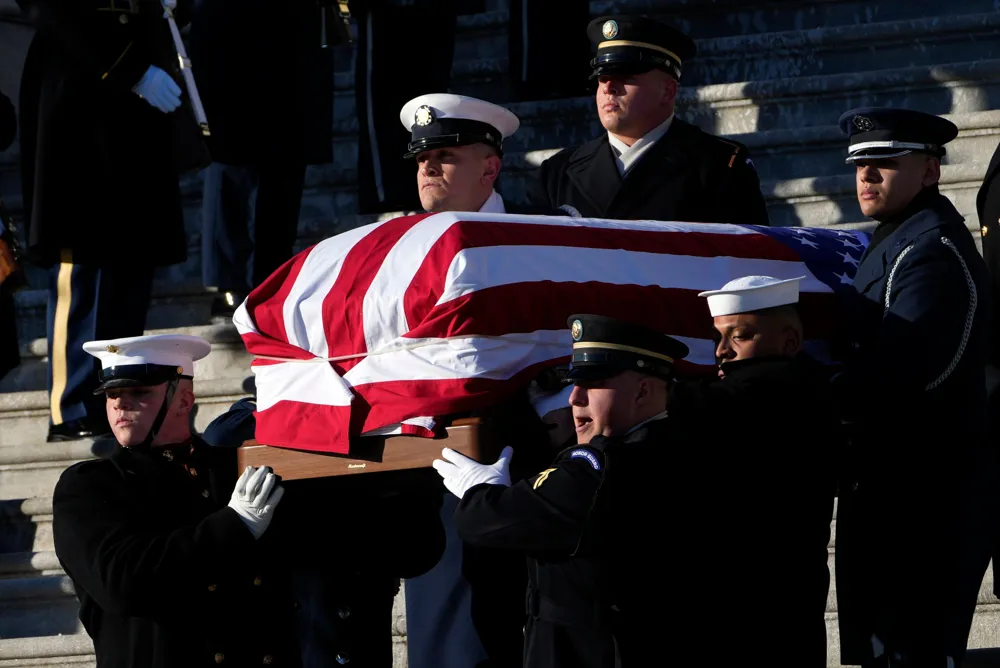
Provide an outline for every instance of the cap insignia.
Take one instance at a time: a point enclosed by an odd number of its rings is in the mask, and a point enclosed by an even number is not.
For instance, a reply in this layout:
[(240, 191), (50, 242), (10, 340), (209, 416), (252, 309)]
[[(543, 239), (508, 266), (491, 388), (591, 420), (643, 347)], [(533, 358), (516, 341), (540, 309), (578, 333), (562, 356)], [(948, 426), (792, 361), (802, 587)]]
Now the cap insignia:
[(602, 29), (602, 33), (605, 39), (610, 40), (614, 38), (618, 34), (619, 30), (617, 22), (613, 20), (608, 20), (603, 24)]
[(638, 367), (643, 367), (645, 366), (645, 362), (642, 360), (637, 360), (636, 363)]
[(106, 352), (111, 353), (118, 353), (120, 350), (119, 346), (115, 345), (111, 344), (113, 345), (107, 345), (106, 348)]
[(581, 339), (583, 332), (583, 326), (581, 320), (574, 320), (572, 324), (571, 330), (571, 334), (574, 341), (578, 341)]
[(871, 119), (863, 116), (855, 116), (852, 121), (854, 126), (860, 131), (867, 132), (875, 129), (875, 125)]
[(429, 125), (435, 120), (434, 114), (430, 107), (426, 105), (421, 105), (416, 111), (414, 116), (415, 124), (422, 127)]
[(178, 365), (177, 370), (178, 375), (183, 375), (183, 367), (179, 366)]

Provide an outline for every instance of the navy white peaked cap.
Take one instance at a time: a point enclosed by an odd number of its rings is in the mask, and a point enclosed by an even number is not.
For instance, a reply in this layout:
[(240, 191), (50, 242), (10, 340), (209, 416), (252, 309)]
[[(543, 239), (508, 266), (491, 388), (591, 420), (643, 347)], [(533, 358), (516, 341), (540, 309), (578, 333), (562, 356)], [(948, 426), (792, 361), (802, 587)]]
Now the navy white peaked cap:
[(199, 337), (187, 335), (162, 334), (85, 342), (82, 349), (100, 360), (102, 368), (99, 374), (100, 383), (95, 395), (116, 387), (154, 386), (178, 378), (193, 378), (194, 362), (207, 356), (211, 350), (211, 343)]
[(938, 116), (908, 109), (865, 107), (848, 111), (841, 116), (838, 123), (841, 131), (849, 137), (849, 144), (847, 162), (852, 162), (856, 160), (900, 157), (912, 152), (923, 152), (940, 158), (945, 155), (944, 145), (957, 137), (958, 129), (954, 123)]
[(798, 303), (799, 299), (799, 284), (806, 276), (783, 280), (767, 276), (746, 276), (728, 282), (721, 289), (698, 293), (700, 297), (706, 297), (712, 317), (745, 313)]
[(413, 157), (422, 151), (481, 143), (492, 147), (502, 154), (503, 140), (511, 136), (519, 127), (519, 118), (504, 107), (472, 97), (452, 94), (428, 94), (412, 99), (403, 106), (400, 112), (400, 121), (412, 135), (405, 158)]

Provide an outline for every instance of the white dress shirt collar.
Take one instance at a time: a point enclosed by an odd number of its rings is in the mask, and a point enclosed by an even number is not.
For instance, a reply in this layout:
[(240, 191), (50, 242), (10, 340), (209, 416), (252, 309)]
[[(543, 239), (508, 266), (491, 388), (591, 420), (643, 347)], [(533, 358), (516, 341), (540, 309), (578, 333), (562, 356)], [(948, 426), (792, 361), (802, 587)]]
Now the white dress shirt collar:
[(490, 196), (479, 210), (482, 213), (497, 213), (502, 214), (506, 213), (505, 207), (502, 197), (494, 189)]
[(654, 144), (666, 134), (670, 127), (675, 115), (671, 114), (664, 122), (651, 130), (633, 144), (629, 146), (608, 131), (609, 142), (617, 155), (615, 159), (619, 174), (623, 177)]

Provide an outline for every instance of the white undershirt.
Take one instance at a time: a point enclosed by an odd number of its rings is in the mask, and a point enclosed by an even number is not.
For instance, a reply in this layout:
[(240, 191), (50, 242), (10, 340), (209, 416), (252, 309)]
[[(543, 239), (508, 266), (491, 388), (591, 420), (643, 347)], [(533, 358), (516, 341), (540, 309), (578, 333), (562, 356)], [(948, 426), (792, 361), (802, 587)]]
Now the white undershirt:
[(608, 136), (611, 146), (618, 150), (619, 154), (615, 159), (619, 174), (623, 177), (653, 145), (667, 133), (674, 117), (672, 113), (669, 118), (629, 146), (608, 131)]
[(479, 212), (486, 213), (506, 214), (504, 203), (502, 197), (494, 189), (489, 197), (479, 210)]

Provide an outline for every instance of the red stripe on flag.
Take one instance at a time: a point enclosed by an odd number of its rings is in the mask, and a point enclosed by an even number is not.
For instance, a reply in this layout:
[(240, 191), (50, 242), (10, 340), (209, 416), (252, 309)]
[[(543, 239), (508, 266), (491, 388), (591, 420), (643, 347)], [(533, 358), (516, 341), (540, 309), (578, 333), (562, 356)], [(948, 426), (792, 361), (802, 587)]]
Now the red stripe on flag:
[(322, 405), (286, 400), (278, 402), (265, 410), (256, 412), (255, 439), (260, 443), (278, 447), (285, 447), (293, 449), (347, 454), (349, 449), (349, 435), (348, 431), (351, 420), (352, 406)]
[[(567, 319), (572, 314), (596, 312), (600, 315), (637, 323), (674, 336), (708, 339), (712, 337), (712, 320), (706, 299), (697, 296), (697, 291), (655, 286), (621, 285), (597, 282), (577, 283), (559, 283), (545, 281), (498, 286), (477, 291), (436, 306), (421, 318), (420, 323), (406, 334), (407, 338), (443, 338), (467, 336), (491, 336), (568, 328)], [(800, 295), (799, 309), (807, 339), (823, 339), (831, 337), (836, 332), (840, 302), (834, 294), (805, 292)]]
[[(314, 245), (297, 254), (283, 264), (248, 295), (246, 303), (246, 309), (258, 332), (264, 337), (276, 340), (277, 343), (287, 342), (288, 338), (285, 326), (283, 310), (284, 303), (290, 293), (306, 259), (315, 247)], [(251, 348), (251, 343), (244, 334), (243, 338), (248, 350), (256, 354), (269, 354), (255, 347)], [(290, 350), (284, 350), (285, 355), (290, 354)], [(286, 343), (287, 348), (296, 348), (291, 346)]]
[[(404, 234), (431, 213), (402, 217), (386, 222), (357, 242), (345, 257), (334, 285), (323, 301), (322, 312), (326, 328), (329, 356), (334, 357), (367, 352), (363, 314), (364, 299), (375, 276), (381, 267), (386, 256)], [(334, 368), (342, 375), (358, 363), (360, 358), (333, 363)]]
[(792, 250), (777, 240), (760, 233), (738, 235), (691, 231), (657, 231), (613, 229), (577, 226), (561, 226), (537, 224), (458, 222), (450, 227), (430, 249), (404, 294), (404, 311), (410, 328), (421, 323), (443, 294), (449, 267), (457, 254), (465, 249), (489, 246), (546, 246), (624, 250), (637, 252), (706, 257), (726, 256), (738, 258), (798, 262), (802, 259)]

